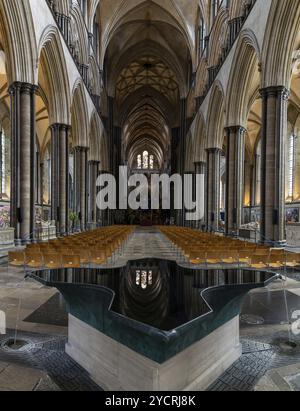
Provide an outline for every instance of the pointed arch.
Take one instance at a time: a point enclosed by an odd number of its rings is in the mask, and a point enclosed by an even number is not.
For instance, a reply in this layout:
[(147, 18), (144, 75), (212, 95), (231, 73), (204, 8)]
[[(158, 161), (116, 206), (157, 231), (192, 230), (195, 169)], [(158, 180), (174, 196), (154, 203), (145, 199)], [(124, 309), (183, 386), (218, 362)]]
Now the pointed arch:
[(43, 69), (43, 78), (45, 81), (45, 88), (48, 90), (47, 97), (49, 104), (49, 116), (50, 124), (58, 123), (70, 125), (70, 108), (71, 104), (70, 100), (70, 88), (65, 59), (59, 33), (57, 27), (53, 26), (47, 26), (41, 37), (39, 47), (39, 71)]
[(224, 92), (221, 83), (217, 80), (213, 85), (209, 105), (207, 123), (208, 130), (207, 131), (207, 135), (206, 148), (222, 148), (223, 144), (224, 137), (225, 117), (225, 113)]
[(263, 48), (262, 58), (264, 70), (263, 87), (276, 86), (284, 86), (289, 89), (291, 80), (293, 54), (295, 47), (299, 47), (300, 39), (300, 2), (292, 0), (272, 0), (272, 6), (266, 29), (266, 33)]
[(75, 51), (75, 57), (78, 61), (78, 63), (83, 64), (87, 66), (89, 61), (88, 40), (87, 36), (87, 32), (85, 24), (80, 7), (78, 2), (73, 2), (70, 13), (71, 21), (71, 26), (70, 24), (71, 32), (71, 41)]
[(229, 80), (226, 107), (228, 107), (227, 118), (226, 122), (228, 126), (240, 125), (246, 128), (247, 124), (247, 119), (251, 105), (251, 98), (260, 87), (261, 83), (259, 64), (260, 64), (260, 52), (258, 43), (255, 35), (252, 31), (247, 29), (242, 32), (239, 37), (237, 46), (231, 69)]
[(69, 14), (70, 8), (70, 0), (53, 0), (53, 5), (54, 11), (62, 14), (66, 16), (70, 15)]
[(17, 1), (7, 0), (2, 0), (0, 3), (0, 33), (2, 45), (6, 54), (7, 62), (7, 71), (8, 83), (10, 84), (16, 81), (34, 84), (36, 83), (35, 72), (35, 64), (37, 61), (37, 49), (31, 12), (29, 2), (28, 0)]
[(76, 81), (73, 90), (73, 94), (71, 115), (72, 137), (73, 142), (73, 146), (77, 146), (88, 147), (88, 139), (89, 121), (87, 104), (85, 95), (83, 81), (80, 79)]
[(210, 35), (210, 46), (208, 62), (208, 67), (216, 66), (219, 62), (221, 55), (222, 50), (222, 46), (226, 44), (229, 33), (228, 20), (228, 11), (226, 8), (222, 8), (218, 14), (216, 19), (214, 23), (213, 29)]
[(194, 149), (194, 162), (201, 162), (199, 161), (205, 162), (206, 160), (206, 154), (205, 149), (207, 139), (206, 130), (206, 126), (204, 118), (201, 112), (200, 111), (197, 118), (197, 122), (195, 127), (194, 146), (193, 151)]
[(101, 161), (101, 141), (104, 137), (103, 138), (104, 133), (104, 129), (98, 114), (95, 110), (92, 115), (90, 123), (89, 142), (89, 160), (97, 161)]

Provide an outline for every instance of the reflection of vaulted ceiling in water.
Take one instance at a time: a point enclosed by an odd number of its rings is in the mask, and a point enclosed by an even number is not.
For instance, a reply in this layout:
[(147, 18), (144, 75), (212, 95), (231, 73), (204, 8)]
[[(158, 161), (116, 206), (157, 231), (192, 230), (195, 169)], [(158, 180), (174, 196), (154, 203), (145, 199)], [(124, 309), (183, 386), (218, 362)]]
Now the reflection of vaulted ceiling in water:
[(123, 160), (128, 162), (129, 166), (134, 168), (137, 156), (145, 150), (155, 156), (157, 167), (161, 169), (169, 162), (170, 148), (171, 128), (179, 126), (180, 110), (180, 99), (186, 96), (188, 85), (188, 75), (191, 71), (191, 59), (189, 51), (195, 39), (189, 29), (189, 24), (192, 28), (196, 17), (193, 9), (197, 2), (184, 2), (176, 0), (150, 1), (126, 0), (122, 2), (114, 1), (113, 6), (109, 6), (107, 0), (102, 0), (103, 12), (107, 14), (101, 18), (106, 26), (104, 30), (107, 36), (106, 42), (107, 46), (104, 57), (108, 95), (115, 97), (115, 118), (122, 130), (123, 146)]

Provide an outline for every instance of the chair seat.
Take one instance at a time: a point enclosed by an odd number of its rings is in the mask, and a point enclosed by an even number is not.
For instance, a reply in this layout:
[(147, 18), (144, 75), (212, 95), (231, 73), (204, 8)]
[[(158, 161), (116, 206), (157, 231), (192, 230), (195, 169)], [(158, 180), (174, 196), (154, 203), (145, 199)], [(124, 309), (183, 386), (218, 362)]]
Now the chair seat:
[(26, 265), (31, 268), (37, 268), (41, 267), (41, 263), (38, 261), (31, 261), (26, 264)]
[(288, 262), (287, 261), (286, 266), (292, 268), (299, 266), (300, 264), (295, 261), (296, 262)]
[(209, 264), (219, 264), (220, 262), (220, 260), (214, 259), (208, 259), (207, 262)]
[(283, 268), (284, 266), (284, 264), (279, 262), (277, 263), (270, 263), (269, 262), (268, 267), (273, 268)]
[(267, 268), (267, 265), (263, 263), (259, 263), (261, 264), (251, 264), (251, 267), (255, 269), (262, 269)]
[(246, 263), (246, 264), (250, 262), (250, 258), (240, 258), (239, 261), (241, 263)]
[(189, 261), (191, 262), (189, 263), (196, 265), (204, 264), (207, 262), (203, 259), (193, 259)]
[(238, 262), (237, 259), (231, 258), (226, 258), (222, 260), (223, 263), (230, 264), (234, 264)]
[(24, 265), (24, 263), (17, 261), (12, 261), (11, 260), (10, 265), (17, 267), (25, 266)]

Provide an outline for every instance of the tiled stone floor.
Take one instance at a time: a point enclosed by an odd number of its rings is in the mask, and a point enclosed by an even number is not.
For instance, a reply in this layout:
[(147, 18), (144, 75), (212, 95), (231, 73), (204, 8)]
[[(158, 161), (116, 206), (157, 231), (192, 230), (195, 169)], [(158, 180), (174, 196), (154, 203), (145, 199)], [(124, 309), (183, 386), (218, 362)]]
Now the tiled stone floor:
[[(65, 354), (64, 348), (67, 337), (66, 316), (64, 305), (56, 291), (40, 285), (30, 279), (24, 280), (24, 272), (1, 266), (0, 271), (0, 309), (6, 313), (8, 335), (0, 336), (0, 390), (49, 391), (91, 391), (100, 390), (83, 369)], [(262, 323), (251, 325), (241, 321), (241, 339), (243, 346), (243, 356), (210, 387), (211, 391), (299, 390), (300, 366), (300, 348), (295, 349), (292, 353), (284, 353), (280, 348), (280, 342), (288, 340), (287, 322), (281, 281), (276, 281), (266, 289), (256, 290), (250, 293), (245, 300), (243, 311), (244, 319), (260, 319)], [(152, 230), (139, 230), (130, 239), (122, 252), (115, 257), (114, 264), (122, 264), (129, 258), (160, 257), (172, 259), (183, 259), (163, 236)], [(294, 309), (300, 309), (300, 273), (289, 276), (286, 284), (289, 316)], [(19, 352), (9, 351), (1, 345), (7, 339), (14, 336), (16, 325), (18, 329), (18, 339), (24, 339), (30, 343)], [(300, 334), (296, 339), (300, 342)]]

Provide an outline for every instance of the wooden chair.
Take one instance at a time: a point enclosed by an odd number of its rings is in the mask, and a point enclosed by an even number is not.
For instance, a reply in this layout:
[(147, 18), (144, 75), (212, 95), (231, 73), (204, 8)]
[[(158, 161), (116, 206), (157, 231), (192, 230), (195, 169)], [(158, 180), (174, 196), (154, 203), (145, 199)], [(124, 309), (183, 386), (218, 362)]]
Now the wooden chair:
[(251, 257), (251, 262), (250, 267), (254, 269), (264, 269), (268, 268), (268, 264), (267, 266), (268, 261), (268, 257), (269, 256), (256, 254)]
[(218, 251), (214, 251), (216, 252), (208, 252), (206, 256), (206, 263), (209, 264), (214, 265), (221, 264), (222, 260), (221, 259), (220, 252)]
[(105, 250), (93, 250), (93, 252), (91, 252), (91, 256), (90, 263), (97, 266), (105, 264), (107, 260), (107, 255)]
[(239, 264), (242, 264), (251, 265), (251, 257), (252, 253), (247, 250), (241, 250), (243, 251), (239, 251)]
[(8, 257), (9, 265), (16, 267), (25, 267), (25, 255), (23, 251), (18, 252), (16, 251), (14, 252), (10, 252), (8, 253)]
[(44, 253), (46, 254), (43, 254), (44, 262), (45, 267), (49, 269), (58, 269), (62, 267), (62, 259), (61, 254), (57, 253), (55, 254), (51, 253), (53, 254)]
[(271, 249), (270, 252), (268, 264), (269, 267), (275, 269), (280, 269), (285, 267), (286, 265), (286, 259), (285, 250), (283, 249)]
[(80, 248), (82, 249), (73, 249), (74, 254), (80, 256), (80, 261), (81, 265), (89, 265), (90, 263), (91, 258), (91, 254), (90, 250), (85, 248)]
[(300, 253), (287, 253), (286, 256), (286, 267), (289, 268), (293, 268), (300, 267)]
[(222, 258), (222, 263), (227, 264), (233, 265), (234, 264), (238, 264), (239, 262), (239, 256), (237, 252), (235, 251), (229, 251), (223, 254), (225, 255)]
[(30, 251), (25, 253), (25, 266), (34, 269), (39, 269), (43, 268), (44, 264), (44, 261), (43, 256), (40, 252), (38, 253), (34, 252), (36, 253)]
[(191, 264), (198, 265), (206, 264), (206, 252), (198, 251), (198, 250), (196, 251), (191, 251), (189, 256), (189, 260)]
[(81, 268), (81, 264), (80, 257), (81, 256), (72, 254), (67, 255), (63, 254), (61, 258), (62, 262), (62, 267), (65, 268)]

